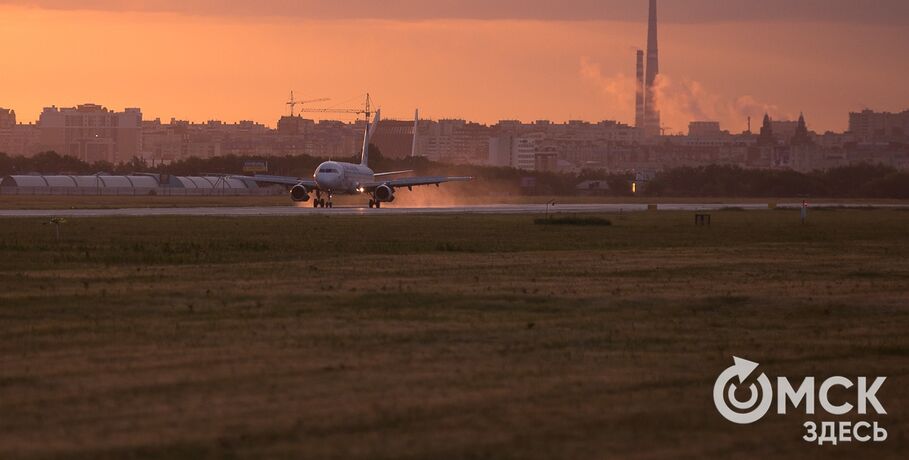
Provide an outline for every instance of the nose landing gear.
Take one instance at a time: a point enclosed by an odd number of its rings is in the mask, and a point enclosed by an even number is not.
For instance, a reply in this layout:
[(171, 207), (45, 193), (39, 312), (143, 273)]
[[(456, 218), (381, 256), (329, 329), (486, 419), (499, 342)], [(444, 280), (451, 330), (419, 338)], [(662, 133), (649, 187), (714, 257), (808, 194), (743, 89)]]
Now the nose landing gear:
[(316, 194), (316, 198), (313, 203), (313, 208), (332, 208), (333, 204), (331, 200), (332, 196), (331, 192), (327, 193), (328, 199), (326, 200), (322, 198), (322, 192), (317, 190)]

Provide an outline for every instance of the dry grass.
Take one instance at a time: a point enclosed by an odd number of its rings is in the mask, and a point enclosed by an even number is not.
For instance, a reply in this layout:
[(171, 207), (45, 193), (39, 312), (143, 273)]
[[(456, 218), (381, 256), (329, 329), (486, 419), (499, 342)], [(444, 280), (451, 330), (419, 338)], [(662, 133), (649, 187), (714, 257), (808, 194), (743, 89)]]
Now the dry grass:
[[(809, 457), (903, 457), (909, 402), (906, 380), (909, 276), (908, 213), (895, 211), (833, 211), (813, 213), (811, 225), (799, 226), (797, 212), (715, 212), (713, 228), (694, 227), (688, 214), (612, 215), (612, 227), (537, 226), (526, 216), (373, 217), (369, 219), (326, 217), (255, 219), (199, 218), (88, 219), (68, 221), (58, 244), (50, 228), (35, 220), (0, 220), (0, 370), (0, 458), (189, 458), (222, 457), (396, 458)], [(712, 407), (711, 384), (735, 354), (760, 362), (774, 375), (889, 375), (880, 397), (891, 415), (883, 419), (891, 438), (882, 445), (817, 448), (800, 441), (802, 416), (773, 416), (754, 426), (739, 427), (724, 421)]]

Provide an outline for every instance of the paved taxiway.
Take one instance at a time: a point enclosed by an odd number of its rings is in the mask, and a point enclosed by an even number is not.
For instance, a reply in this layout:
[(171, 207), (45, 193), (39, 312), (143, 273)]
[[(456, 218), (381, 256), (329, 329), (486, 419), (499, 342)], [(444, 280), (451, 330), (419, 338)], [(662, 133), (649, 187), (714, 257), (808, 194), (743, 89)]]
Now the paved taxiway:
[[(280, 206), (268, 207), (224, 207), (85, 209), (39, 210), (0, 210), (0, 217), (67, 217), (71, 218), (84, 217), (138, 217), (161, 216), (214, 216), (229, 217), (333, 215), (352, 216), (371, 216), (421, 214), (427, 215), (474, 214), (542, 214), (547, 212), (547, 206), (543, 204), (518, 204), (516, 205), (494, 205), (402, 208), (388, 207), (380, 209), (370, 209), (363, 207), (339, 207), (331, 209), (320, 209), (309, 207)], [(639, 212), (648, 210), (648, 204), (566, 204), (549, 207), (549, 212), (557, 214)], [(748, 210), (768, 210), (768, 204), (659, 204), (658, 211), (716, 211), (728, 208)], [(867, 207), (867, 205), (833, 204), (823, 204), (822, 207)], [(779, 203), (778, 208), (799, 208), (801, 203)], [(909, 209), (909, 205), (873, 205), (880, 208), (898, 208)]]

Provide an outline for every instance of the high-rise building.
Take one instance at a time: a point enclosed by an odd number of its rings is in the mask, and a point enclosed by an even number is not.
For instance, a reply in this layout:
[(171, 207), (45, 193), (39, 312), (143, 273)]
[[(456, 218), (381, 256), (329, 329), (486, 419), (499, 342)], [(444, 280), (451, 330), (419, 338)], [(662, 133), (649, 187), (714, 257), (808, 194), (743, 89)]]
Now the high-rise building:
[(381, 120), (378, 125), (372, 138), (371, 143), (377, 147), (381, 153), (383, 157), (397, 159), (406, 158), (412, 155), (414, 130), (414, 121), (386, 120)]
[(4, 153), (12, 156), (29, 155), (36, 153), (38, 141), (37, 130), (34, 124), (17, 124), (16, 113), (13, 109), (0, 108), (0, 153)]
[(55, 107), (45, 108), (39, 119), (38, 126), (40, 133), (41, 145), (44, 150), (52, 150), (62, 155), (69, 155), (88, 162), (105, 161), (113, 163), (129, 161), (132, 157), (138, 157), (141, 151), (142, 129), (142, 114), (139, 108), (128, 108), (121, 112), (115, 112), (99, 105), (91, 104), (84, 104), (73, 108), (59, 108)]
[(0, 129), (9, 129), (13, 128), (16, 124), (16, 115), (15, 111), (10, 109), (0, 108)]
[(900, 113), (876, 112), (869, 110), (865, 110), (860, 113), (849, 113), (849, 130), (859, 142), (904, 142), (909, 141), (909, 110)]
[(643, 129), (645, 120), (645, 107), (644, 84), (644, 79), (645, 75), (644, 68), (644, 54), (643, 50), (638, 50), (636, 54), (636, 97), (635, 120), (635, 127), (639, 129)]
[(536, 156), (540, 151), (539, 147), (541, 142), (545, 139), (545, 133), (541, 132), (532, 132), (514, 139), (512, 145), (512, 162), (511, 166), (518, 169), (533, 171), (537, 165)]
[(788, 143), (790, 140), (796, 133), (798, 126), (798, 122), (791, 120), (772, 120), (771, 122), (774, 138), (779, 142)]
[(282, 116), (277, 123), (277, 131), (279, 135), (290, 136), (300, 136), (311, 132), (315, 126), (315, 120), (305, 119), (297, 114), (293, 116)]
[[(432, 160), (460, 164), (466, 164), (484, 162), (488, 161), (489, 153), (489, 140), (493, 133), (492, 128), (480, 124), (458, 119), (444, 119), (436, 121), (421, 121), (417, 136), (417, 148), (418, 154)], [(406, 151), (410, 151), (409, 145)]]
[(688, 137), (703, 139), (713, 139), (721, 137), (722, 133), (719, 122), (711, 121), (693, 121), (689, 123)]
[(647, 51), (646, 76), (645, 87), (645, 112), (644, 129), (646, 137), (655, 137), (661, 135), (661, 126), (660, 113), (658, 109), (658, 101), (656, 93), (656, 82), (659, 72), (658, 32), (657, 25), (657, 0), (650, 0), (649, 11)]

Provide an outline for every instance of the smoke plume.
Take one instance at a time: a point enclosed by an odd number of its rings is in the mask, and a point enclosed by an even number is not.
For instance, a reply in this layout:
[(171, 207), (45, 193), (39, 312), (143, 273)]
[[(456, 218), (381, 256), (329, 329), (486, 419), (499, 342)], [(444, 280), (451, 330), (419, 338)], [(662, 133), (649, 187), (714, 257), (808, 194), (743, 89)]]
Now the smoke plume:
[[(667, 129), (667, 133), (686, 133), (690, 121), (719, 121), (723, 128), (735, 133), (744, 131), (747, 126), (747, 118), (751, 117), (755, 128), (765, 113), (776, 119), (792, 118), (791, 114), (783, 112), (778, 106), (761, 101), (750, 95), (744, 95), (732, 98), (712, 91), (699, 81), (687, 78), (676, 79), (662, 73), (657, 79), (655, 96), (663, 125)], [(580, 75), (583, 80), (597, 88), (610, 113), (622, 115), (624, 119), (632, 120), (635, 100), (636, 82), (634, 77), (620, 73), (613, 76), (604, 75), (600, 66), (583, 56), (580, 60)]]

